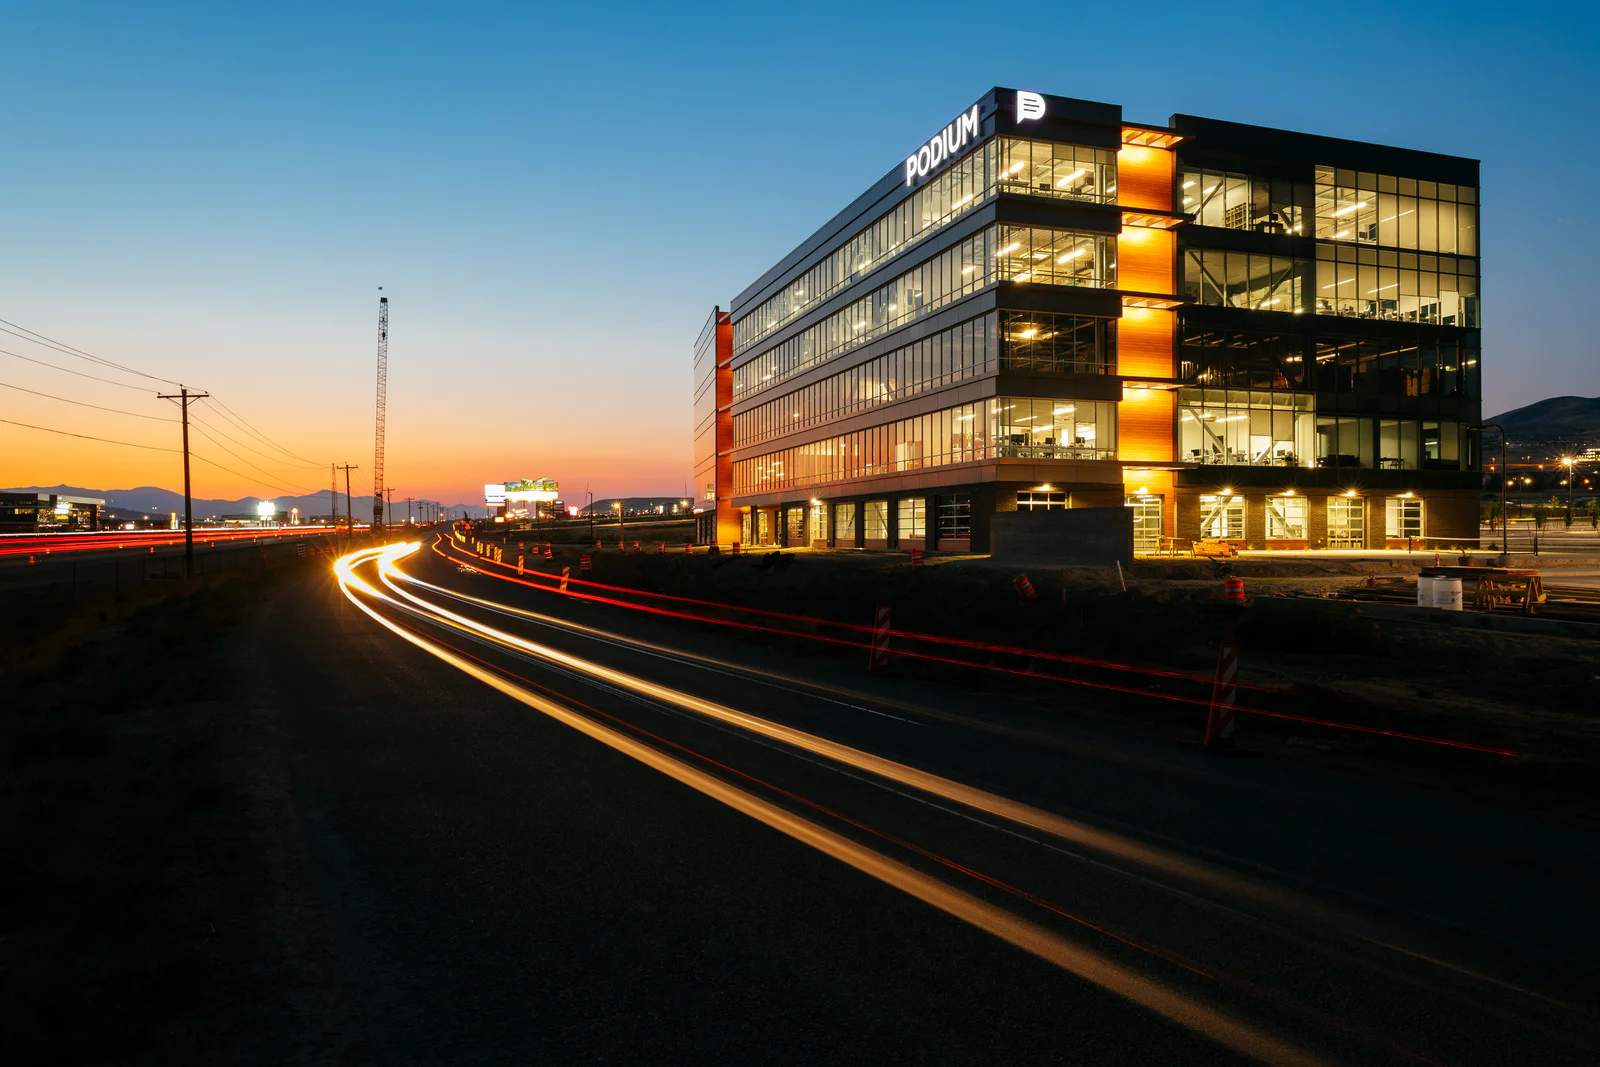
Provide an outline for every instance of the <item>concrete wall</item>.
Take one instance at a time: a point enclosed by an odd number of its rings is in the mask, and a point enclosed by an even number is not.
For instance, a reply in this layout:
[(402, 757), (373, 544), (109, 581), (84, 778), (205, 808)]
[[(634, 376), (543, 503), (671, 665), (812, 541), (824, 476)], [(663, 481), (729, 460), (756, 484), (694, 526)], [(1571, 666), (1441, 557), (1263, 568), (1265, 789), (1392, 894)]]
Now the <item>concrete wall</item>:
[(990, 547), (992, 558), (998, 561), (1074, 565), (1110, 566), (1115, 563), (1129, 564), (1133, 557), (1132, 509), (1119, 505), (1110, 507), (1098, 507), (998, 512), (991, 516)]

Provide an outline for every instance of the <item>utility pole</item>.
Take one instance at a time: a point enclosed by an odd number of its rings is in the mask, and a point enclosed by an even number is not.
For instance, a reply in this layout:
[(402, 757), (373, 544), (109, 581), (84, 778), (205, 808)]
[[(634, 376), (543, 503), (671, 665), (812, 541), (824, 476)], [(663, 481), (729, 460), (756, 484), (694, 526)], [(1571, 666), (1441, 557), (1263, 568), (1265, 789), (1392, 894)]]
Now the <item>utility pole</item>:
[(185, 579), (193, 578), (194, 570), (193, 563), (192, 506), (188, 425), (188, 404), (191, 399), (200, 399), (208, 397), (209, 393), (190, 393), (185, 386), (180, 386), (180, 394), (176, 396), (170, 395), (158, 394), (159, 399), (180, 400), (182, 412), (182, 433), (185, 509)]
[(585, 491), (588, 498), (587, 508), (589, 515), (589, 523), (590, 527), (589, 536), (591, 540), (594, 538), (594, 525), (593, 496), (592, 491)]
[(347, 519), (349, 526), (349, 536), (352, 542), (354, 533), (353, 522), (353, 505), (350, 488), (350, 471), (360, 468), (346, 463), (342, 467), (345, 474), (347, 505)]
[(330, 463), (330, 515), (329, 524), (337, 533), (337, 468), (335, 464)]
[(412, 523), (412, 497), (409, 496), (405, 498), (407, 505), (407, 524), (409, 527)]

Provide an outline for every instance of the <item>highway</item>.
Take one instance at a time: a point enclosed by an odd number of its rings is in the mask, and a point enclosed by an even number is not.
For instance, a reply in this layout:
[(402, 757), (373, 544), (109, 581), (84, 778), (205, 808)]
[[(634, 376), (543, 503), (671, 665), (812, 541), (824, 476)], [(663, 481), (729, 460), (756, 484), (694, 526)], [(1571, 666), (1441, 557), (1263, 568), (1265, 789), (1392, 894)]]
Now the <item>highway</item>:
[[(1230, 760), (1028, 704), (1004, 706), (910, 678), (887, 679), (627, 609), (499, 580), (458, 550), (404, 544), (358, 551), (339, 561), (338, 584), (297, 585), (262, 607), (245, 675), (318, 699), (263, 698), (321, 885), (312, 911), (329, 930), (316, 996), (335, 1001), (334, 1040), (376, 1062), (1590, 1064), (1597, 1060), (1597, 872), (1588, 828), (1410, 787), (1266, 760)], [(260, 1062), (292, 1058), (294, 1049), (266, 1045)]]

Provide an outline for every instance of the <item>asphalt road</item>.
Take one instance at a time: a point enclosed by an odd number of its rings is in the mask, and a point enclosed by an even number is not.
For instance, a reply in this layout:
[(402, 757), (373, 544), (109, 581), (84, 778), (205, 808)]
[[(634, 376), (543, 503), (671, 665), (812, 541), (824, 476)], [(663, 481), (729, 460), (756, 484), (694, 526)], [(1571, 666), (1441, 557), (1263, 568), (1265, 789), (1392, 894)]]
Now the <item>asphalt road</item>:
[(228, 726), (248, 803), (248, 904), (219, 936), (217, 984), (206, 1009), (185, 1023), (185, 1044), (226, 1062), (435, 1063), (1595, 1063), (1599, 874), (1589, 828), (1402, 786), (1264, 760), (1224, 760), (1071, 714), (984, 701), (912, 678), (885, 679), (600, 604), (577, 602), (472, 574), (425, 551), (396, 566), (438, 587), (381, 583), (374, 564), (355, 569), (367, 615), (329, 578), (299, 581), (263, 603), (236, 643), (242, 707)]

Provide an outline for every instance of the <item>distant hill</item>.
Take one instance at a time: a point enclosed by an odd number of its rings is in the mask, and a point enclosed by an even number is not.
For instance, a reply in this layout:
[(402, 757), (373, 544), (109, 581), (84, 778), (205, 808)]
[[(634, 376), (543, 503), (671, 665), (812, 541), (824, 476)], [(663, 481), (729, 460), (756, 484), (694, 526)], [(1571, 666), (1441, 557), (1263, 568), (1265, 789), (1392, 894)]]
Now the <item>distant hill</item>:
[[(58, 485), (16, 487), (0, 491), (38, 493), (103, 498), (107, 507), (130, 513), (161, 515), (183, 511), (182, 493), (152, 486), (107, 490)], [(264, 498), (251, 496), (234, 500), (194, 498), (193, 505), (196, 521), (227, 515), (253, 514)], [(329, 493), (320, 493), (307, 496), (281, 496), (270, 498), (278, 509), (283, 511), (298, 508), (302, 516), (327, 515), (329, 511)], [(358, 523), (371, 521), (373, 497), (369, 494), (353, 496), (350, 509)], [(459, 515), (462, 508), (473, 518), (482, 518), (488, 513), (483, 505), (446, 505), (449, 511)], [(339, 493), (337, 500), (339, 515), (346, 512), (345, 496)], [(397, 500), (393, 506), (402, 518), (405, 513), (405, 504)]]
[(1574, 438), (1593, 439), (1600, 438), (1600, 397), (1561, 396), (1550, 398), (1494, 416), (1489, 421), (1502, 425), (1511, 439), (1525, 438)]

